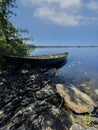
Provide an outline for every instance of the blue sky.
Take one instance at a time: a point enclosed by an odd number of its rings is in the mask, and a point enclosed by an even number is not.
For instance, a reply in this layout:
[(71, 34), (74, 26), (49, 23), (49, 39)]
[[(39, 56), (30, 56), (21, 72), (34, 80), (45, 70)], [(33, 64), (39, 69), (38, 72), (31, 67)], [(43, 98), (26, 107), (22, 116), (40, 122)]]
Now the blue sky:
[(14, 9), (14, 11), (17, 15), (17, 17), (12, 16), (12, 21), (17, 28), (24, 28), (29, 30), (29, 32), (28, 36), (32, 36), (34, 40), (29, 42), (30, 43), (37, 45), (98, 45), (98, 0), (17, 0), (16, 5), (17, 3), (18, 8)]

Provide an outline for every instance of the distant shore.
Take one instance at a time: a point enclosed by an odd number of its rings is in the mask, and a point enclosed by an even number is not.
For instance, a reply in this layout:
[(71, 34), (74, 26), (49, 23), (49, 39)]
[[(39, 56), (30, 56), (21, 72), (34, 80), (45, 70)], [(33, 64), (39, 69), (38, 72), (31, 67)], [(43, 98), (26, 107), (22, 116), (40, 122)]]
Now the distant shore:
[(98, 46), (34, 46), (37, 48), (48, 48), (46, 47), (51, 48), (56, 48), (54, 47), (59, 48), (82, 48), (87, 47), (87, 48), (91, 47), (89, 48), (97, 47), (98, 47)]

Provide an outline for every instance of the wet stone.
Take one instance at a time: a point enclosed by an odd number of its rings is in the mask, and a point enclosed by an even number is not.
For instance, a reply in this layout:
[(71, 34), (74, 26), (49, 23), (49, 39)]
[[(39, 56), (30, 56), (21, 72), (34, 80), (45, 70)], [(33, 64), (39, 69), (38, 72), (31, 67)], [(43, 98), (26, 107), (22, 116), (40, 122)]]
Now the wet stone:
[(30, 71), (26, 70), (21, 70), (21, 73), (24, 74), (28, 73)]
[(80, 84), (78, 88), (83, 92), (90, 96), (95, 102), (98, 100), (98, 96), (95, 89), (95, 92), (92, 86), (91, 88), (87, 83), (83, 83), (81, 84)]
[[(18, 71), (17, 70), (13, 72), (3, 73), (0, 76), (0, 81), (2, 80), (1, 84), (0, 85), (0, 130), (16, 130), (20, 129), (22, 130), (22, 128), (27, 129), (29, 128), (32, 129), (34, 128), (33, 125), (34, 122), (31, 121), (30, 118), (33, 118), (37, 116), (40, 116), (41, 113), (46, 113), (44, 112), (48, 110), (46, 109), (50, 109), (51, 105), (47, 104), (46, 101), (44, 101), (46, 97), (49, 97), (52, 93), (52, 91), (49, 91), (49, 94), (45, 89), (49, 88), (47, 87), (41, 91), (41, 95), (42, 95), (44, 91), (44, 96), (42, 101), (40, 102), (38, 101), (41, 101), (36, 98), (36, 92), (39, 91), (50, 83), (49, 79), (48, 81), (48, 75), (50, 78), (51, 72), (53, 76), (53, 70), (51, 71), (44, 69), (45, 70), (27, 70), (23, 69)], [(29, 125), (27, 124), (31, 122), (32, 122), (31, 125)], [(41, 128), (39, 126), (35, 128)], [(48, 74), (47, 70), (48, 71), (50, 72)], [(40, 125), (42, 125), (41, 123)], [(47, 77), (46, 76), (47, 74)], [(46, 80), (47, 79), (47, 82)], [(42, 82), (43, 81), (45, 82)], [(51, 90), (51, 87), (50, 88)], [(39, 103), (36, 103), (37, 102)]]
[[(65, 109), (64, 104), (64, 102), (61, 97), (57, 92), (55, 83), (56, 84), (55, 80), (53, 80), (53, 78), (56, 74), (56, 69), (46, 69), (48, 68), (42, 69), (38, 68), (36, 69), (24, 69), (6, 72), (6, 71), (1, 73), (0, 76), (0, 126), (0, 130), (68, 130), (71, 128), (72, 124), (72, 120), (70, 117), (71, 113)], [(93, 114), (95, 117), (95, 113), (97, 113), (97, 108), (96, 110)], [(93, 121), (97, 121), (94, 117)], [(60, 80), (56, 81), (59, 82), (59, 81)]]

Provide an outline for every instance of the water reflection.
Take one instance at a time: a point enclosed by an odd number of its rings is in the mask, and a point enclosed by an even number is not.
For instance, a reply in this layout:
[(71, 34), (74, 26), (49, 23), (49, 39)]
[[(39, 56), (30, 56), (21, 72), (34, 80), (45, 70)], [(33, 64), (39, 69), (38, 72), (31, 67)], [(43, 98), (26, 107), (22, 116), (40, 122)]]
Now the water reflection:
[(65, 66), (65, 65), (68, 61), (67, 57), (64, 61), (59, 63), (54, 66), (56, 69), (59, 69)]
[(66, 52), (70, 53), (68, 55), (67, 61), (68, 60), (67, 64), (63, 65), (60, 69), (61, 73), (62, 71), (64, 81), (66, 82), (70, 82), (74, 84), (75, 85), (82, 83), (89, 83), (87, 84), (94, 88), (98, 88), (98, 59), (97, 61), (98, 57), (98, 47), (94, 47), (92, 48), (90, 47), (86, 48), (88, 47), (84, 48), (86, 47), (79, 48), (73, 47), (75, 48), (62, 47), (64, 48), (59, 48), (53, 47), (55, 48), (36, 48), (34, 52), (31, 54), (33, 55), (54, 54)]

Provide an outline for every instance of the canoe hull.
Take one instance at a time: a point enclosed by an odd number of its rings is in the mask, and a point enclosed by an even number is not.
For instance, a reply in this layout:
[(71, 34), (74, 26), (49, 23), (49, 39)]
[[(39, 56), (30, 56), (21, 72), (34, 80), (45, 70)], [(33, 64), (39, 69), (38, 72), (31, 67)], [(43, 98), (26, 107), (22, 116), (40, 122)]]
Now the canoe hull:
[(26, 66), (37, 67), (54, 67), (60, 65), (62, 63), (66, 63), (67, 61), (67, 53), (65, 56), (63, 53), (63, 55), (59, 57), (58, 55), (56, 58), (56, 55), (51, 58), (39, 58), (39, 59), (34, 57), (34, 56), (31, 58), (32, 57), (28, 58), (24, 57), (12, 56), (4, 56), (4, 57), (6, 60), (8, 64), (14, 65), (18, 67)]

